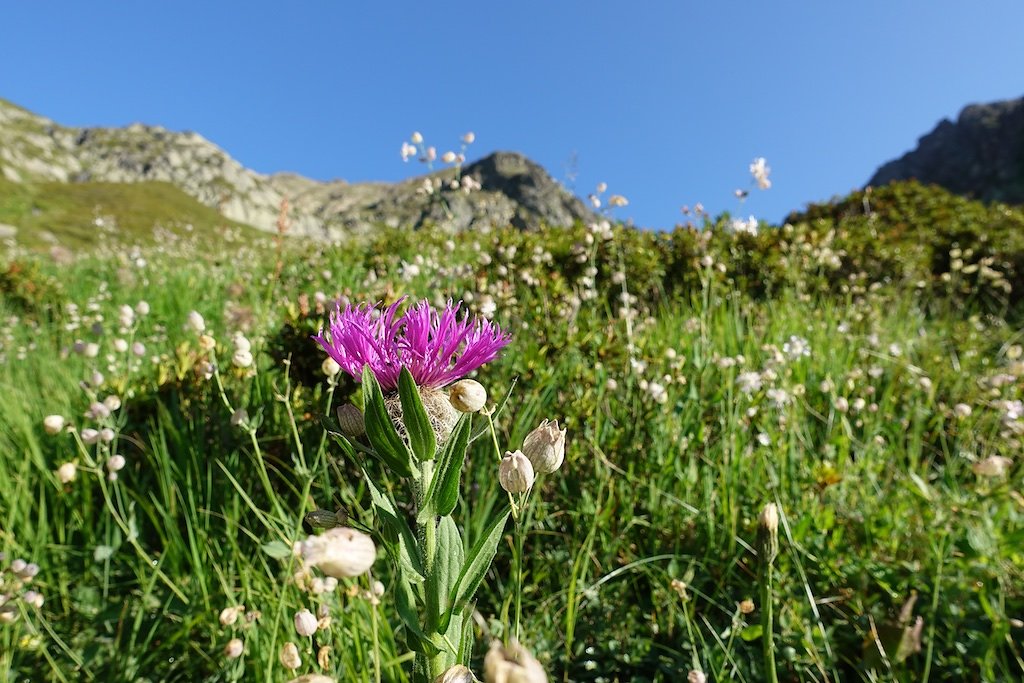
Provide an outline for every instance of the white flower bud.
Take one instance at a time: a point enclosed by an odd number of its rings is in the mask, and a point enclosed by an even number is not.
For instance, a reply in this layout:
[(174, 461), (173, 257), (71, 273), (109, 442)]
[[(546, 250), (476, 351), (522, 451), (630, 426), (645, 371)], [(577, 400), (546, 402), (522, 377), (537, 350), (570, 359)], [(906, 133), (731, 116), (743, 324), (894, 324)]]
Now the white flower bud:
[(487, 395), (485, 388), (479, 383), (470, 379), (462, 379), (449, 387), (449, 400), (455, 409), (464, 413), (478, 412), (486, 405)]
[(293, 642), (288, 642), (283, 647), (279, 656), (279, 660), (283, 667), (289, 670), (293, 670), (298, 669), (301, 665), (301, 660), (297, 646)]
[(137, 303), (135, 307), (135, 312), (141, 316), (147, 315), (150, 311), (150, 306), (147, 301), (142, 300)]
[(252, 365), (253, 361), (253, 356), (251, 352), (247, 350), (240, 349), (235, 351), (232, 357), (232, 363), (237, 367), (242, 368), (246, 368)]
[(518, 450), (514, 452), (506, 452), (499, 466), (499, 481), (503, 489), (510, 493), (516, 494), (525, 492), (532, 487), (535, 477), (534, 469), (530, 461), (522, 452)]
[(477, 680), (469, 669), (462, 665), (455, 665), (436, 677), (432, 683), (475, 683)]
[(68, 484), (76, 478), (77, 472), (77, 466), (72, 462), (67, 462), (59, 466), (56, 472), (56, 475), (59, 481), (63, 484)]
[(110, 411), (115, 411), (121, 408), (122, 403), (120, 397), (116, 395), (110, 395), (105, 398), (103, 402), (106, 408)]
[(322, 372), (328, 377), (335, 377), (341, 370), (340, 366), (333, 358), (329, 357), (323, 361), (321, 368)]
[(119, 353), (123, 353), (127, 351), (129, 347), (128, 342), (122, 338), (116, 338), (112, 343), (114, 350)]
[(301, 555), (307, 567), (316, 566), (325, 574), (337, 578), (349, 578), (361, 575), (370, 569), (376, 558), (376, 548), (370, 536), (356, 530), (345, 527), (336, 527), (318, 535), (308, 537), (301, 545)]
[(42, 594), (34, 590), (28, 590), (22, 596), (22, 600), (26, 603), (38, 609), (42, 607), (44, 603), (44, 598)]
[(113, 454), (108, 460), (106, 464), (106, 468), (110, 473), (114, 473), (118, 472), (124, 468), (126, 464), (126, 460), (121, 454)]
[(565, 452), (566, 429), (559, 429), (558, 421), (550, 422), (546, 419), (524, 439), (522, 451), (530, 461), (535, 471), (539, 473), (551, 473), (557, 470), (563, 464)]
[(1008, 458), (1001, 456), (990, 456), (972, 464), (972, 469), (978, 476), (996, 477), (1004, 475), (1012, 465), (1012, 461)]
[(413, 132), (410, 139), (413, 144), (421, 144), (423, 141), (423, 137), (420, 132), (416, 131), (417, 132)]
[(222, 626), (230, 626), (236, 623), (241, 613), (245, 612), (245, 607), (241, 605), (224, 608), (219, 615), (219, 621)]
[(99, 433), (99, 438), (105, 443), (109, 443), (113, 441), (116, 435), (113, 429), (107, 428), (102, 428)]
[(240, 408), (233, 412), (230, 418), (230, 422), (231, 426), (236, 427), (243, 424), (249, 420), (246, 409)]
[(486, 683), (547, 683), (547, 677), (542, 667), (532, 654), (514, 640), (505, 648), (499, 641), (492, 641), (490, 648), (484, 659), (484, 670)]
[(186, 324), (186, 328), (198, 333), (205, 331), (205, 321), (202, 315), (194, 310), (187, 315)]
[(244, 651), (244, 644), (242, 640), (238, 638), (232, 638), (227, 644), (224, 649), (224, 656), (230, 659), (236, 659), (242, 655)]
[(216, 342), (215, 338), (207, 334), (203, 334), (199, 337), (198, 344), (199, 348), (204, 351), (210, 351), (214, 350), (216, 346)]
[(251, 351), (251, 342), (238, 331), (233, 338), (233, 343), (236, 351)]
[(295, 614), (294, 619), (294, 623), (296, 631), (301, 637), (310, 637), (316, 632), (318, 623), (316, 617), (307, 609), (303, 609)]
[(87, 445), (91, 445), (95, 444), (99, 441), (100, 435), (98, 430), (90, 428), (81, 429), (80, 436), (83, 442)]
[(43, 421), (44, 429), (47, 434), (54, 435), (60, 433), (64, 428), (66, 424), (65, 418), (60, 415), (50, 415), (45, 417)]

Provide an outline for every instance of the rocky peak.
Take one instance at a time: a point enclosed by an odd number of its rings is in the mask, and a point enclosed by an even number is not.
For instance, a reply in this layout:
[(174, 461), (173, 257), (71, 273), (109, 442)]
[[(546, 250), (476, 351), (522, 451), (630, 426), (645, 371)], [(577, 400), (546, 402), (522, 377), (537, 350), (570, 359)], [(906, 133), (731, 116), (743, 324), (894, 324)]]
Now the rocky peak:
[(511, 224), (525, 230), (543, 225), (563, 226), (595, 218), (585, 205), (550, 177), (543, 168), (518, 153), (498, 152), (466, 166), (462, 175), (476, 180), (480, 187), (470, 191), (451, 168), (397, 183), (347, 183), (343, 181), (320, 182), (294, 174), (263, 175), (246, 168), (217, 146), (194, 132), (174, 132), (158, 126), (135, 124), (120, 128), (66, 128), (0, 99), (0, 175), (13, 182), (40, 180), (74, 183), (92, 181), (127, 183), (150, 181), (167, 181), (226, 217), (271, 232), (276, 231), (282, 200), (289, 199), (289, 233), (327, 238), (368, 231), (382, 224), (415, 229), (431, 223), (454, 230), (477, 229)]
[(917, 148), (901, 157), (882, 166), (869, 181), (869, 185), (883, 185), (896, 180), (916, 179), (922, 183), (939, 185), (954, 193), (981, 200), (1024, 204), (1024, 97), (985, 104), (974, 104), (963, 108), (955, 123), (945, 118), (931, 132), (919, 139)]

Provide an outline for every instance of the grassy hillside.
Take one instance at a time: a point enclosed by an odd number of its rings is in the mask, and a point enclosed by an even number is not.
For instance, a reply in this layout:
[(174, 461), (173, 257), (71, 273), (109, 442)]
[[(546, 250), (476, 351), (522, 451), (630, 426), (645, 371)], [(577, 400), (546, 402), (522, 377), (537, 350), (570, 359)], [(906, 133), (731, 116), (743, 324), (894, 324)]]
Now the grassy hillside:
[(94, 182), (76, 183), (43, 182), (33, 183), (14, 183), (0, 178), (0, 222), (18, 227), (17, 242), (24, 246), (35, 247), (59, 244), (71, 248), (92, 248), (101, 243), (158, 244), (166, 234), (182, 236), (192, 233), (209, 236), (220, 235), (227, 229), (249, 235), (266, 235), (246, 226), (226, 219), (214, 210), (202, 204), (169, 183), (153, 182), (127, 184)]
[[(937, 190), (907, 184), (811, 209), (784, 228), (734, 235), (725, 220), (657, 235), (615, 227), (463, 235), (385, 230), (367, 244), (273, 249), (247, 244), (226, 254), (195, 238), (145, 249), (131, 262), (102, 248), (61, 266), (40, 255), (9, 258), (0, 281), (0, 552), (0, 581), (11, 623), (0, 623), (0, 670), (14, 680), (286, 681), (317, 672), (338, 681), (411, 680), (411, 662), (390, 560), (382, 551), (370, 573), (318, 594), (297, 571), (288, 548), (311, 533), (303, 518), (309, 511), (345, 509), (349, 524), (372, 531), (380, 547), (388, 538), (374, 514), (361, 468), (376, 468), (367, 458), (350, 459), (325, 433), (320, 418), (360, 396), (351, 377), (324, 375), (324, 354), (310, 339), (341, 295), (354, 302), (461, 299), (472, 314), (488, 314), (513, 336), (509, 348), (475, 375), (495, 402), (511, 391), (507, 407), (495, 416), (496, 444), (484, 437), (471, 444), (455, 516), (468, 542), (479, 536), (501, 499), (494, 448), (515, 450), (542, 418), (558, 419), (569, 431), (565, 466), (537, 480), (520, 537), (510, 523), (478, 597), (473, 670), (481, 676), (488, 641), (511, 637), (517, 601), (522, 600), (521, 640), (555, 681), (679, 681), (684, 680), (777, 681), (997, 681), (1024, 677), (1024, 474), (1020, 456), (1024, 429), (1024, 336), (1021, 332), (1019, 209), (963, 203)], [(758, 517), (770, 502), (780, 511), (774, 580), (766, 584)], [(292, 620), (302, 608), (330, 617), (312, 637), (299, 635)], [(234, 362), (238, 332), (251, 342), (255, 365)], [(279, 657), (286, 642), (295, 644), (301, 663), (287, 669)], [(62, 415), (74, 429), (47, 434), (46, 415)], [(39, 565), (29, 583), (14, 571), (17, 558)], [(111, 440), (85, 443), (85, 429), (104, 429)], [(224, 652), (236, 637), (244, 650), (236, 659)]]

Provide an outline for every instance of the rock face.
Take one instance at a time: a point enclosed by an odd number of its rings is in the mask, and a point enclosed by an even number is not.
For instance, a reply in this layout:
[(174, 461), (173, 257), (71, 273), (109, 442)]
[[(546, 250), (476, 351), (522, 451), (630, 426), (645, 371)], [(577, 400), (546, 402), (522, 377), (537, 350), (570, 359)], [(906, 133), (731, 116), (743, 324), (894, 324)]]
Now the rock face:
[(916, 149), (882, 166), (869, 181), (869, 185), (878, 186), (894, 181), (914, 178), (923, 183), (933, 183), (959, 194), (975, 199), (1013, 203), (1024, 203), (1024, 98), (970, 106), (963, 109), (955, 123), (945, 119), (931, 132), (920, 139)]
[(276, 232), (282, 200), (289, 200), (289, 233), (332, 239), (386, 225), (414, 229), (430, 224), (461, 230), (513, 225), (521, 229), (536, 229), (542, 225), (563, 226), (596, 218), (580, 200), (551, 178), (541, 167), (518, 153), (498, 152), (462, 168), (461, 179), (452, 167), (400, 183), (347, 183), (343, 181), (320, 182), (293, 174), (262, 175), (242, 166), (223, 150), (194, 132), (177, 133), (160, 127), (135, 124), (122, 128), (66, 128), (0, 99), (0, 175), (12, 182), (39, 180), (66, 182), (104, 181), (126, 183), (149, 181), (168, 181), (226, 217), (269, 232)]

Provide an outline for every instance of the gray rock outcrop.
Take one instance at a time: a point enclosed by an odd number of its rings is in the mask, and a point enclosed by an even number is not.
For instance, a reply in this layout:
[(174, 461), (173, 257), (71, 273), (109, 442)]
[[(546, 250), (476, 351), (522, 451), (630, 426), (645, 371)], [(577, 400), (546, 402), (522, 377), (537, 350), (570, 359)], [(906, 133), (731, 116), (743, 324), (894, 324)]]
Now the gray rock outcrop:
[(330, 239), (368, 231), (380, 225), (415, 229), (432, 223), (453, 230), (483, 229), (511, 224), (521, 229), (534, 229), (542, 225), (563, 226), (596, 218), (587, 207), (548, 175), (543, 168), (518, 153), (498, 152), (464, 167), (460, 178), (452, 167), (398, 183), (349, 183), (342, 181), (321, 182), (293, 174), (263, 175), (246, 168), (210, 141), (193, 132), (176, 133), (158, 126), (135, 124), (121, 128), (67, 128), (0, 99), (0, 175), (12, 182), (40, 180), (72, 183), (90, 181), (127, 183), (165, 180), (230, 219), (267, 231), (276, 232), (282, 200), (289, 200), (289, 233)]
[(878, 169), (868, 184), (876, 187), (894, 181), (914, 178), (923, 183), (939, 185), (954, 193), (985, 201), (999, 201), (1009, 203), (1024, 203), (1024, 98), (974, 105), (963, 109), (955, 123), (945, 119), (931, 132), (919, 139), (917, 148), (898, 159), (887, 163)]

